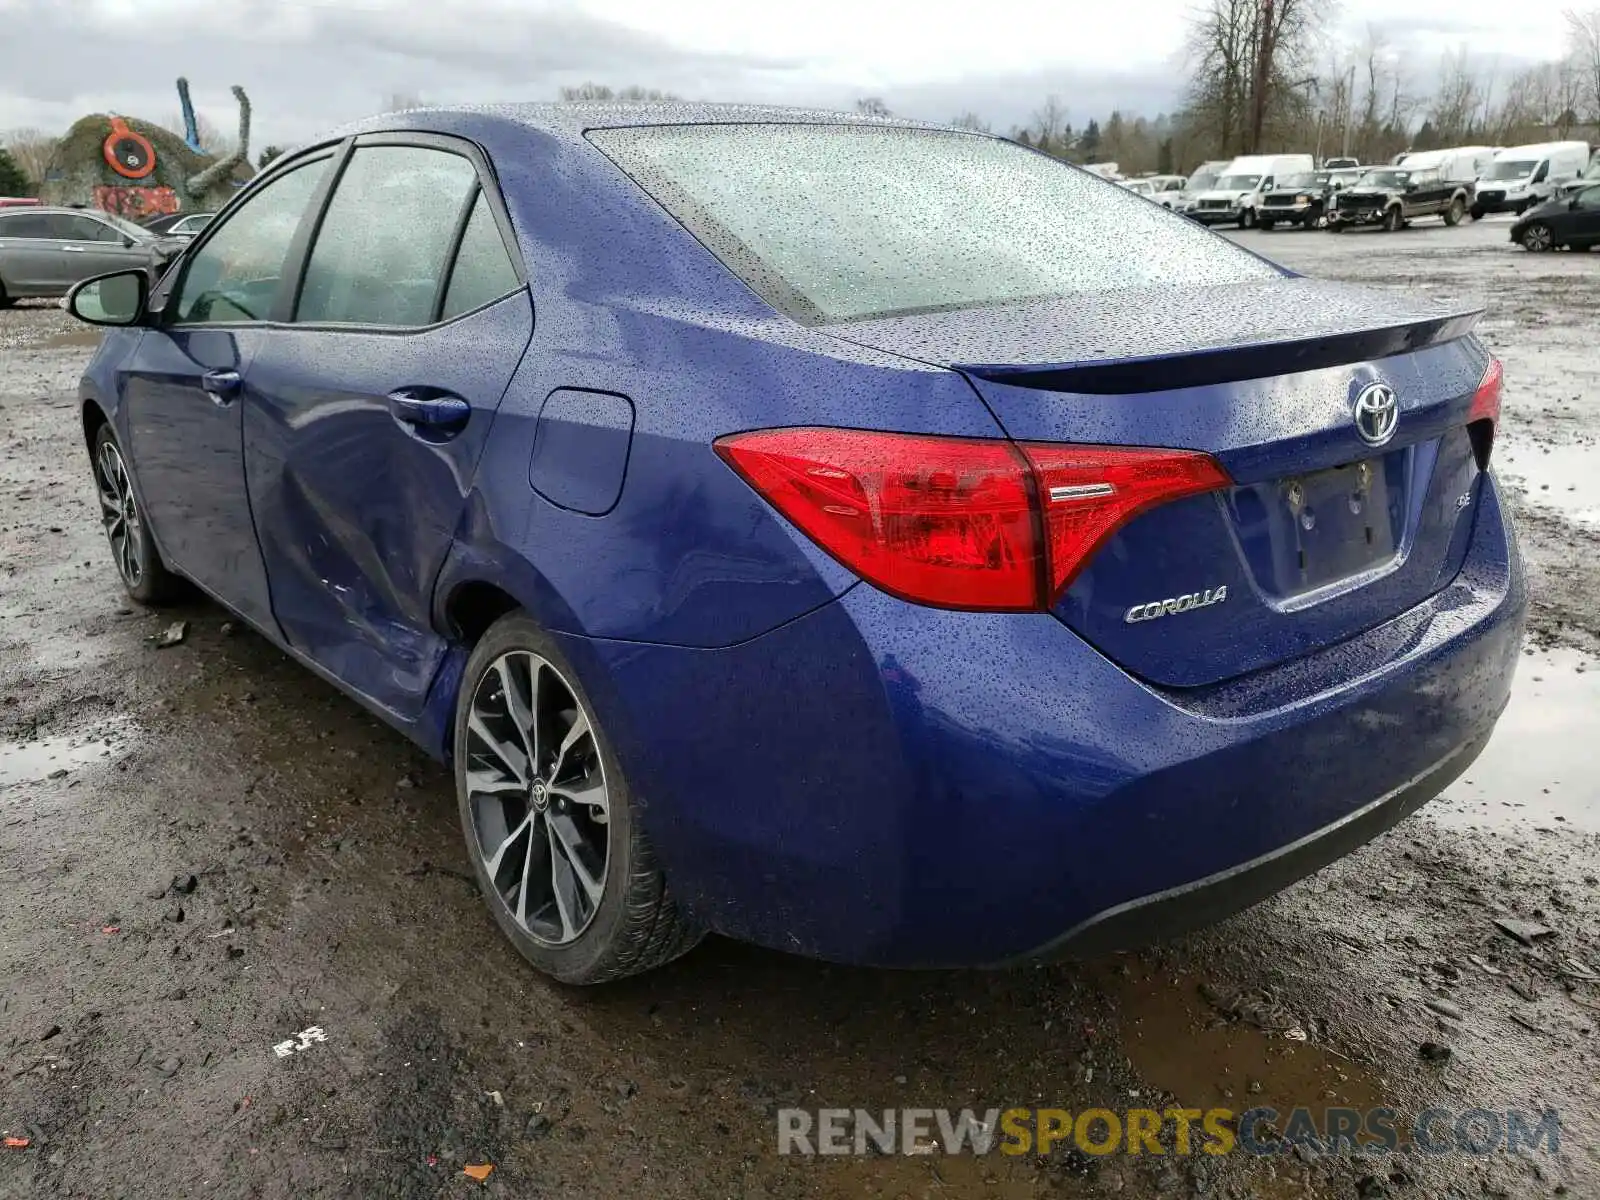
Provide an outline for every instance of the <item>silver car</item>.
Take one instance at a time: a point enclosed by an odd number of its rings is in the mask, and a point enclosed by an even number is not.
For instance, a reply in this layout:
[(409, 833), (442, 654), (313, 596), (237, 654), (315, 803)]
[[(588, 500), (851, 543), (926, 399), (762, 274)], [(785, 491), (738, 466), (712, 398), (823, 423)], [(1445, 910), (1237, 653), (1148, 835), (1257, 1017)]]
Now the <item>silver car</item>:
[(172, 244), (123, 218), (95, 210), (41, 207), (0, 209), (0, 307), (22, 298), (63, 296), (79, 280), (132, 267), (155, 267), (175, 249)]

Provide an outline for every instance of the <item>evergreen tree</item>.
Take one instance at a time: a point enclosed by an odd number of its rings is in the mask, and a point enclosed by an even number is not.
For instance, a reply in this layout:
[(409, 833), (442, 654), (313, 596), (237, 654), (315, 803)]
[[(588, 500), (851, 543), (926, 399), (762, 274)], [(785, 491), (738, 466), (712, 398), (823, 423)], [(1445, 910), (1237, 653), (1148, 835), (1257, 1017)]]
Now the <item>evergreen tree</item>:
[(0, 196), (10, 196), (15, 197), (34, 195), (34, 184), (27, 177), (8, 151), (4, 147), (0, 147)]

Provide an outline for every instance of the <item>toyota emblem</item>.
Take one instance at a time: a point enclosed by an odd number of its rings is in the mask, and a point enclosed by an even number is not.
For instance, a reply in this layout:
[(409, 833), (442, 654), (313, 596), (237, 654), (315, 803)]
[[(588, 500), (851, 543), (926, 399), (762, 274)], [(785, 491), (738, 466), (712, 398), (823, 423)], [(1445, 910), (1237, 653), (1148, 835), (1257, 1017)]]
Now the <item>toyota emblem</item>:
[(1375, 446), (1384, 444), (1393, 436), (1398, 420), (1398, 400), (1392, 388), (1383, 383), (1373, 383), (1362, 389), (1355, 399), (1353, 417), (1357, 432), (1365, 443)]

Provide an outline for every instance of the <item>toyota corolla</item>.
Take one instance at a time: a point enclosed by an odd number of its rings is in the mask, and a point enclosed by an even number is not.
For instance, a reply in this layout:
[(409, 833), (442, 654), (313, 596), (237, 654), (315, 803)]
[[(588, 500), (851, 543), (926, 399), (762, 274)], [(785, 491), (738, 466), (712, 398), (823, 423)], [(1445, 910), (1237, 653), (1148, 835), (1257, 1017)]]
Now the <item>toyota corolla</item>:
[(135, 600), (158, 605), (195, 586), (453, 768), (466, 850), (495, 921), (534, 965), (565, 982), (596, 983), (664, 963), (709, 931), (831, 960), (884, 965), (985, 965), (1134, 945), (1248, 906), (1379, 834), (1437, 794), (1479, 753), (1507, 699), (1527, 605), (1523, 572), (1490, 461), (1501, 398), (1501, 369), (1474, 334), (1475, 311), (1298, 277), (1110, 183), (1007, 140), (967, 131), (828, 113), (712, 106), (534, 106), (406, 112), (348, 128), (280, 159), (219, 215), (159, 281), (131, 271), (79, 285), (68, 307), (108, 331), (81, 384), (83, 432), (116, 569)]

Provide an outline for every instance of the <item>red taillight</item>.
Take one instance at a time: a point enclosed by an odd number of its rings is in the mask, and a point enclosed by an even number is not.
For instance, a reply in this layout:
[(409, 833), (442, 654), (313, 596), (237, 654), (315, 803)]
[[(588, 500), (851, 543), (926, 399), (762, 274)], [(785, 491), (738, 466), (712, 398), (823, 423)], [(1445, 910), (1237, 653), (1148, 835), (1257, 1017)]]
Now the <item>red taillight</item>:
[(1219, 463), (1204, 453), (1158, 449), (1040, 444), (1027, 444), (1023, 448), (1035, 471), (1049, 546), (1050, 579), (1049, 596), (1052, 602), (1107, 538), (1139, 513), (1157, 505), (1227, 486), (1231, 481)]
[(1486, 470), (1489, 462), (1496, 427), (1500, 416), (1503, 385), (1503, 368), (1499, 360), (1492, 357), (1472, 401), (1468, 416), (1469, 435), (1480, 470)]
[(1228, 484), (1226, 472), (1208, 455), (1182, 451), (1041, 444), (1018, 445), (997, 439), (963, 439), (824, 428), (788, 428), (733, 435), (717, 440), (716, 451), (758, 492), (818, 544), (858, 575), (901, 598), (939, 607), (981, 610), (1035, 610), (1048, 607), (1097, 547), (1132, 516), (1156, 504)]
[(1469, 412), (1469, 423), (1483, 418), (1497, 424), (1500, 415), (1503, 384), (1503, 370), (1501, 362), (1492, 357), (1474, 397)]

